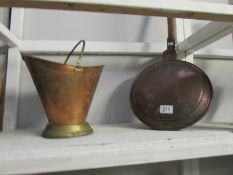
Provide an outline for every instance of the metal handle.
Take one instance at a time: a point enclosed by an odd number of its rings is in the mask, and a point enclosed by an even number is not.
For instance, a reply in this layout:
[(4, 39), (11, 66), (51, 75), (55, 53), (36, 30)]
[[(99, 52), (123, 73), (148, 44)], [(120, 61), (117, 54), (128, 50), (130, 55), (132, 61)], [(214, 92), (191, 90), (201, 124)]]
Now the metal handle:
[(175, 41), (174, 30), (174, 26), (173, 22), (174, 24), (173, 18), (169, 17), (167, 18), (168, 30), (168, 34), (167, 43), (167, 47), (171, 46), (172, 47), (175, 49)]
[(167, 47), (167, 50), (163, 52), (163, 59), (166, 60), (176, 60), (176, 50), (175, 46), (176, 46), (174, 33), (173, 18), (168, 17), (167, 19), (168, 29)]
[(174, 35), (174, 28), (173, 21), (174, 23), (173, 18), (169, 17), (167, 18), (168, 30), (168, 38), (174, 39), (175, 38)]
[(78, 71), (82, 70), (80, 67), (82, 55), (83, 55), (85, 47), (85, 40), (80, 40), (73, 48), (68, 55), (64, 63), (65, 64), (66, 64), (69, 58), (73, 53), (74, 51), (80, 43), (84, 44), (82, 46), (81, 52), (79, 53), (77, 61), (75, 66), (74, 71)]

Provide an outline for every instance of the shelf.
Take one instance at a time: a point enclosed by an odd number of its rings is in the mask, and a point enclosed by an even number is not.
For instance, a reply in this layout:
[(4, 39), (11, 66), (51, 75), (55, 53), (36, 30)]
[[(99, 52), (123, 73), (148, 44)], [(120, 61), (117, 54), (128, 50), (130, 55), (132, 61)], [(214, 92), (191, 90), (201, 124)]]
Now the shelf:
[[(123, 42), (93, 42), (87, 41), (86, 44), (85, 54), (88, 55), (124, 55), (149, 56), (162, 55), (162, 54), (166, 47), (164, 43), (145, 43), (133, 42), (129, 43)], [(71, 48), (75, 45), (77, 41), (62, 41), (58, 40), (54, 41), (48, 40), (21, 40), (21, 45), (20, 43), (19, 49), (21, 53), (31, 55), (35, 54), (44, 55), (66, 55), (70, 52)], [(206, 49), (202, 49), (194, 53), (194, 57), (203, 58), (216, 59), (233, 59), (233, 50), (221, 49), (214, 49), (210, 50)], [(79, 51), (74, 51), (75, 54)]]
[(203, 129), (196, 127), (191, 128), (181, 131), (156, 131), (147, 129), (141, 124), (131, 124), (129, 125), (111, 125), (93, 126), (95, 132), (91, 135), (83, 137), (66, 139), (45, 139), (40, 136), (41, 130), (21, 130), (5, 133), (0, 135), (0, 174), (17, 174), (38, 173), (88, 169), (119, 166), (142, 164), (168, 161), (189, 159), (194, 158), (229, 155), (233, 154), (233, 135), (230, 130)]
[[(95, 133), (89, 136), (77, 138), (65, 139), (45, 139), (40, 136), (41, 130), (19, 130), (0, 134), (0, 174), (25, 174), (55, 172), (121, 166), (142, 164), (209, 157), (229, 155), (233, 155), (233, 140), (232, 127), (229, 125), (229, 130), (217, 129), (204, 129), (204, 127), (194, 127), (180, 131), (155, 131), (147, 129), (141, 124), (133, 125), (107, 125), (93, 126)], [(216, 21), (226, 21), (233, 22), (233, 6), (231, 5), (189, 1), (181, 0), (162, 0), (148, 0), (146, 1), (138, 0), (57, 0), (0, 0), (0, 6), (36, 8), (73, 10), (141, 15), (160, 16), (168, 16), (184, 18), (209, 20)], [(23, 31), (23, 18), (24, 14), (23, 10), (19, 13), (14, 10), (12, 19), (11, 28), (14, 32), (13, 36), (5, 27), (0, 24), (0, 34), (8, 45), (12, 47), (18, 46), (20, 48), (12, 48), (9, 54), (8, 71), (8, 75), (14, 75), (7, 79), (7, 92), (11, 97), (5, 105), (10, 109), (6, 110), (9, 119), (16, 119), (18, 103), (19, 74), (15, 73), (19, 71), (21, 64), (19, 59), (15, 63), (15, 58), (20, 58), (20, 54), (18, 49), (27, 53), (66, 53), (73, 44), (73, 41), (55, 41), (33, 41), (25, 41), (21, 38)], [(225, 26), (220, 23), (210, 23), (196, 34), (191, 36), (179, 45), (180, 50), (186, 52), (193, 52), (205, 46), (229, 33), (232, 28), (232, 22)], [(125, 44), (119, 43), (106, 43), (97, 48), (94, 46), (99, 44), (89, 42), (89, 53), (99, 54), (102, 53), (111, 54), (115, 53), (132, 54), (141, 54), (148, 53), (152, 55), (163, 52), (162, 45), (142, 43)], [(196, 53), (209, 58), (210, 51)], [(222, 54), (227, 57), (225, 58), (231, 58), (232, 51)], [(215, 52), (213, 56), (218, 57), (219, 52)], [(111, 49), (104, 49), (107, 44)], [(21, 36), (18, 39), (15, 34)]]
[(144, 1), (140, 0), (104, 0), (58, 0), (54, 1), (54, 0), (0, 0), (0, 6), (22, 7), (37, 8), (57, 9), (76, 10), (98, 12), (116, 13), (131, 14), (139, 15), (162, 16), (170, 16), (179, 18), (202, 19), (206, 20), (223, 21), (233, 21), (233, 7), (230, 5), (213, 3), (199, 2), (180, 0), (172, 0), (172, 4), (170, 0), (148, 0)]

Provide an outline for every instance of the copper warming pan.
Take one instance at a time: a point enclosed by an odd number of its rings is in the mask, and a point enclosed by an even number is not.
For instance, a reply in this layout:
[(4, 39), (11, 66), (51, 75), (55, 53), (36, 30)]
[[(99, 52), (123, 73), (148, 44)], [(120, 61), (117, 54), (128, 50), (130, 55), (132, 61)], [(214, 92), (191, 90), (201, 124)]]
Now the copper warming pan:
[(163, 61), (152, 65), (139, 74), (132, 86), (130, 96), (130, 102), (133, 111), (139, 120), (153, 129), (162, 130), (177, 130), (191, 125), (201, 119), (206, 112), (210, 104), (212, 98), (213, 92), (211, 83), (207, 75), (198, 67), (190, 63), (176, 59), (175, 41), (173, 29), (173, 20), (168, 17), (168, 30), (167, 49), (163, 54)]
[[(103, 66), (85, 67), (80, 66), (81, 58), (84, 51), (85, 41), (81, 40), (73, 49), (68, 56), (64, 64), (57, 63), (45, 60), (40, 59), (30, 56), (23, 55), (23, 58), (29, 70), (39, 95), (43, 106), (47, 116), (49, 123), (44, 131), (42, 135), (49, 138), (58, 138), (71, 137), (85, 135), (92, 133), (92, 129), (86, 121), (87, 114), (100, 76), (103, 68)], [(69, 65), (65, 64), (75, 49), (81, 42), (83, 45), (81, 53), (79, 55), (78, 60), (76, 66)]]

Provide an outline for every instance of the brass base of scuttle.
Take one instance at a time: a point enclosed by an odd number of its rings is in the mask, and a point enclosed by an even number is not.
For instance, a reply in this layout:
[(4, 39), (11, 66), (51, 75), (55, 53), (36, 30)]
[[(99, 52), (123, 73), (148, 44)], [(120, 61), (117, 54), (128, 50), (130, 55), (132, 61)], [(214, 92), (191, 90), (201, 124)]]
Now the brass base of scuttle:
[(42, 134), (43, 137), (48, 138), (66, 138), (82, 136), (87, 135), (92, 133), (93, 131), (89, 124), (86, 122), (81, 124), (62, 125), (48, 124)]

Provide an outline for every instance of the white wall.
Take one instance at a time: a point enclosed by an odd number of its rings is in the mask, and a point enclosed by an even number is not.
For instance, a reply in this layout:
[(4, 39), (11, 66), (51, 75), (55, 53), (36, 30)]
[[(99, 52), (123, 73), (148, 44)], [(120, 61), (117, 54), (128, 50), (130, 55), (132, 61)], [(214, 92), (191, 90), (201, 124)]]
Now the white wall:
[(79, 40), (83, 38), (89, 41), (114, 41), (137, 42), (163, 42), (166, 38), (166, 30), (164, 30), (166, 23), (165, 18), (160, 17), (160, 18), (130, 15), (108, 14), (88, 12), (68, 11), (46, 10), (34, 10), (27, 9), (25, 13), (25, 18), (24, 25), (26, 26), (24, 32), (24, 38), (27, 39), (64, 40)]
[(206, 60), (200, 59), (195, 59), (195, 63), (207, 73), (210, 78), (211, 81), (214, 89), (214, 93), (212, 102), (210, 108), (205, 116), (204, 115), (203, 121), (209, 121), (220, 122), (233, 123), (232, 113), (233, 111), (232, 107), (233, 101), (232, 102), (233, 97), (233, 93), (232, 88), (233, 90), (232, 76), (233, 64), (233, 60), (216, 60), (204, 59)]
[[(24, 23), (24, 39), (51, 40), (77, 40), (84, 39), (88, 41), (141, 42), (149, 42), (162, 43), (166, 48), (166, 35), (167, 31), (166, 18), (158, 17), (149, 17), (130, 15), (108, 14), (94, 13), (71, 11), (45, 10), (26, 9)], [(92, 124), (107, 123), (118, 123), (134, 121), (136, 120), (130, 108), (129, 103), (128, 96), (133, 79), (149, 64), (159, 58), (142, 58), (139, 56), (89, 56), (84, 59), (83, 64), (90, 64), (94, 65), (99, 64), (105, 64), (104, 70), (97, 88), (93, 102), (89, 112), (88, 119)], [(212, 105), (204, 120), (224, 121), (228, 121), (232, 122), (231, 115), (231, 110), (230, 103), (232, 97), (231, 88), (231, 77), (232, 61), (211, 60), (195, 59), (195, 63), (203, 69), (209, 75), (214, 87), (214, 97)], [(23, 62), (22, 64), (18, 124), (18, 128), (39, 127), (44, 126), (47, 121), (35, 88), (28, 71)], [(232, 39), (230, 35), (206, 48), (209, 49), (222, 48), (225, 49), (232, 49)], [(197, 30), (209, 21), (192, 20), (192, 29), (194, 33)], [(44, 58), (62, 62), (66, 56), (43, 57)], [(218, 103), (218, 108), (215, 107)]]

